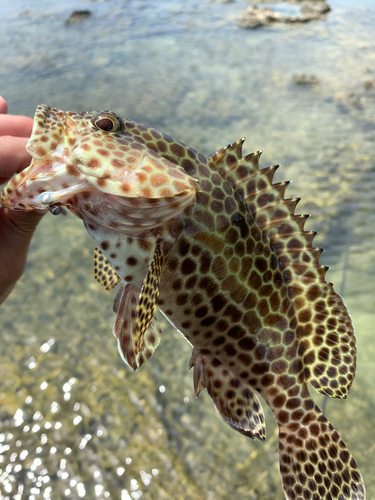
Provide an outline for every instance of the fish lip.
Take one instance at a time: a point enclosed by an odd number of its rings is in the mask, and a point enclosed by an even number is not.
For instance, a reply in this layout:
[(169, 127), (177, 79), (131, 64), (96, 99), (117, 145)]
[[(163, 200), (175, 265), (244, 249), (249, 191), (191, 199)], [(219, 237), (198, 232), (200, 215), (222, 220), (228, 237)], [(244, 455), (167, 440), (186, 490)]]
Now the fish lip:
[[(37, 193), (35, 185), (31, 192), (26, 184), (28, 181), (35, 182), (36, 178), (35, 177), (39, 172), (43, 173), (43, 167), (45, 167), (43, 160), (32, 158), (30, 165), (24, 170), (14, 176), (5, 186), (1, 194), (1, 205), (5, 208), (16, 211), (26, 211), (39, 210), (43, 212), (48, 211), (48, 203), (43, 202), (40, 198), (44, 193)], [(45, 179), (41, 178), (40, 181), (45, 183)], [(29, 194), (32, 197), (25, 197)]]

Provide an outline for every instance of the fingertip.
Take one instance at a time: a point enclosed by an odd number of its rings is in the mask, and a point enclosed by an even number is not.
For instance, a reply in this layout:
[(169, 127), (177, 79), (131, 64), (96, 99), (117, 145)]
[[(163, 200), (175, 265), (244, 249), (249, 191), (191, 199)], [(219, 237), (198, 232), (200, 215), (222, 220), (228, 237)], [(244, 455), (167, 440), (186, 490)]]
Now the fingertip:
[(7, 102), (1, 95), (0, 98), (0, 114), (7, 114), (8, 111), (8, 107)]

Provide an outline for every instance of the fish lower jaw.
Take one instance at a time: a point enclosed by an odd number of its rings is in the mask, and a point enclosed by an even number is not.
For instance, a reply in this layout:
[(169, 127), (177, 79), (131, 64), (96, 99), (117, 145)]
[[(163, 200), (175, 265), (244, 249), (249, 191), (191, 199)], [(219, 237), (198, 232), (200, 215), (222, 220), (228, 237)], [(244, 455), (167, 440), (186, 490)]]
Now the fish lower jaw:
[(17, 189), (9, 193), (6, 192), (6, 188), (4, 188), (1, 198), (1, 207), (4, 208), (9, 209), (13, 211), (31, 211), (37, 209), (44, 210), (48, 208), (42, 205), (34, 206), (33, 200), (28, 200), (22, 196), (22, 192)]
[(14, 211), (20, 211), (27, 212), (35, 210), (41, 212), (39, 213), (44, 213), (48, 211), (48, 206), (39, 203), (35, 204), (31, 199), (31, 202), (22, 198), (14, 200), (10, 197), (3, 201), (1, 198), (1, 203), (0, 207)]
[(84, 221), (87, 230), (91, 235), (91, 230), (95, 231), (100, 227), (106, 230), (131, 237), (147, 237), (170, 222), (170, 220), (166, 221), (162, 221), (153, 219), (145, 219), (140, 222), (140, 219), (136, 219), (128, 218), (124, 220), (119, 218), (107, 216), (109, 214), (100, 214), (96, 215), (86, 210), (80, 210), (73, 206), (66, 205), (68, 209)]
[(106, 195), (98, 191), (92, 191), (89, 198), (81, 195), (75, 197), (74, 204), (66, 204), (67, 208), (83, 220), (88, 227), (101, 227), (111, 231), (120, 232), (131, 237), (142, 237), (176, 221), (180, 221), (184, 217), (183, 210), (195, 200), (195, 192), (187, 191), (175, 197), (150, 200), (143, 198), (129, 198), (116, 196)]

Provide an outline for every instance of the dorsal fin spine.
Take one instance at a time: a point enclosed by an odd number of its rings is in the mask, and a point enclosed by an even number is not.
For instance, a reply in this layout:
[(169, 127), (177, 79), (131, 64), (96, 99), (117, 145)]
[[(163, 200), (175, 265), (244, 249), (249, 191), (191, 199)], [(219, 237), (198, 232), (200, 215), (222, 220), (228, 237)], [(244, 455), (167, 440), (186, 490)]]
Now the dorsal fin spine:
[[(278, 202), (271, 205), (268, 205), (264, 207), (258, 208), (257, 213), (260, 213), (264, 211), (269, 211), (269, 209), (277, 208), (281, 205), (288, 209), (289, 210), (289, 214), (294, 215), (294, 211), (301, 198), (290, 198), (288, 199), (282, 200), (282, 202)], [(284, 219), (280, 219), (280, 221), (282, 220)]]
[[(236, 181), (236, 186), (253, 178), (259, 175), (259, 159), (262, 151), (258, 151), (246, 156), (239, 161), (236, 168), (249, 162), (249, 161), (255, 166), (254, 171), (252, 171), (245, 177), (241, 178)], [(274, 165), (276, 166), (271, 166), (261, 170), (262, 173), (266, 174), (269, 178), (270, 182), (272, 182), (273, 177), (276, 171), (279, 167), (279, 165)]]
[[(272, 183), (273, 178), (280, 165), (275, 165), (259, 170), (259, 169), (250, 174), (249, 176), (243, 179), (239, 180), (238, 184), (245, 181), (250, 180), (250, 179), (259, 175), (259, 173), (266, 176), (270, 183)], [(258, 157), (257, 155), (257, 169), (258, 167), (258, 162), (260, 155), (260, 153)], [(246, 163), (246, 161), (242, 161), (238, 164), (240, 165)]]
[[(309, 243), (311, 248), (316, 248), (311, 246), (314, 238), (316, 234), (316, 232), (312, 231), (305, 231), (301, 230), (300, 232), (287, 233), (279, 235), (275, 230), (275, 233), (272, 233), (272, 232), (268, 234), (269, 228), (265, 227), (263, 232), (267, 233), (267, 235), (272, 245), (273, 244), (274, 244), (288, 236), (292, 236), (292, 235), (301, 237), (305, 239), (307, 243)], [(276, 253), (280, 253), (278, 250)]]
[[(285, 220), (290, 220), (290, 219), (294, 220), (303, 233), (308, 231), (304, 231), (304, 225), (306, 221), (310, 216), (310, 214), (303, 214), (301, 215), (293, 215), (290, 217), (284, 217), (283, 219), (279, 219), (271, 222), (266, 223), (262, 226), (262, 230), (268, 229), (266, 230), (268, 230), (274, 226), (275, 226), (280, 223), (285, 222)], [(293, 232), (293, 234), (298, 234), (294, 232)]]
[[(260, 190), (255, 193), (253, 193), (249, 194), (246, 198), (247, 200), (255, 196), (258, 196), (264, 193), (272, 191), (276, 188), (275, 187), (278, 189), (285, 186), (286, 189), (287, 185), (292, 181), (284, 181), (279, 183), (270, 185), (265, 188)], [(243, 182), (241, 180), (241, 182), (237, 184), (239, 185)]]

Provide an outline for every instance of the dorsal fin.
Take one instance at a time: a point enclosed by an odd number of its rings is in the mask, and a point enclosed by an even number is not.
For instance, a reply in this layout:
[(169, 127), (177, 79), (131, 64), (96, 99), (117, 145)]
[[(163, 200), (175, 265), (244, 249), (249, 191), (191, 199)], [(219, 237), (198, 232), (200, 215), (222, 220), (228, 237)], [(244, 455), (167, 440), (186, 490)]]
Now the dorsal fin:
[(284, 282), (288, 287), (298, 321), (297, 330), (300, 340), (300, 354), (304, 361), (305, 377), (319, 392), (333, 397), (346, 398), (354, 377), (356, 361), (356, 352), (355, 339), (352, 322), (342, 298), (334, 290), (332, 284), (325, 281), (325, 275), (328, 268), (319, 264), (319, 257), (323, 250), (312, 246), (312, 242), (316, 232), (304, 231), (304, 224), (309, 215), (295, 215), (294, 210), (300, 199), (285, 199), (284, 195), (289, 182), (272, 183), (277, 166), (269, 167), (262, 170), (258, 169), (260, 151), (242, 157), (242, 149), (244, 138), (215, 153), (211, 160), (223, 178), (231, 184), (239, 196), (244, 199), (249, 211), (261, 230), (263, 241), (268, 242), (273, 253), (277, 258)]

